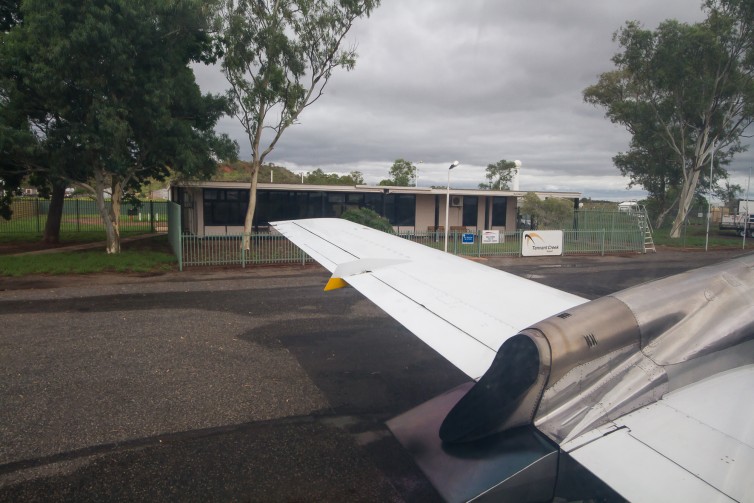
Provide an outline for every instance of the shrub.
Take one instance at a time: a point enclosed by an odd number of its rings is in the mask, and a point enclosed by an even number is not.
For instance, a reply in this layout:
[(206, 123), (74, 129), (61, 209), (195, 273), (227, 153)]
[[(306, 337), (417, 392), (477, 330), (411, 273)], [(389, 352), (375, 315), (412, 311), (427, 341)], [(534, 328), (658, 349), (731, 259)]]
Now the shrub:
[(357, 223), (388, 233), (393, 233), (393, 228), (389, 221), (374, 211), (368, 208), (361, 208), (357, 209), (352, 209), (348, 210), (341, 215), (341, 218)]

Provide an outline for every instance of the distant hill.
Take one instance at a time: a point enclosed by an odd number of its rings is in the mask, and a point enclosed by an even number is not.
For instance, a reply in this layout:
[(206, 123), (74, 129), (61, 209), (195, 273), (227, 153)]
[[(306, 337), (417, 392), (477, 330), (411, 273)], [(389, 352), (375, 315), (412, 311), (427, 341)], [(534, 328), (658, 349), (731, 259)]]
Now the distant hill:
[[(347, 185), (351, 186), (364, 183), (363, 176), (359, 171), (353, 171), (346, 175), (342, 175), (335, 173), (326, 173), (319, 168), (305, 173), (303, 183), (317, 185)], [(295, 173), (284, 167), (271, 164), (261, 166), (258, 178), (260, 183), (294, 184), (302, 184), (302, 178), (300, 173)], [(216, 181), (250, 182), (250, 163), (243, 161), (219, 164), (216, 173), (211, 179)]]
[[(232, 163), (219, 164), (216, 173), (211, 179), (215, 181), (227, 181), (250, 182), (250, 163), (243, 161), (237, 161)], [(261, 166), (258, 179), (262, 183), (269, 183), (271, 180), (273, 183), (290, 184), (301, 183), (301, 178), (300, 174), (296, 174), (284, 167), (271, 164)]]

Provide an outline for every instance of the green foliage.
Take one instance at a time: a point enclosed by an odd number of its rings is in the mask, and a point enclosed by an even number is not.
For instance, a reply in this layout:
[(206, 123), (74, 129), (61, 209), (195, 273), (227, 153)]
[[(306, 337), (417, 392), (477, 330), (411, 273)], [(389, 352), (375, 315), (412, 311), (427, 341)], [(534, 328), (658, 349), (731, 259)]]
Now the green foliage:
[(614, 211), (618, 211), (618, 203), (613, 201), (603, 200), (596, 200), (591, 198), (583, 197), (579, 200), (581, 210), (595, 210)]
[(356, 170), (349, 172), (349, 173), (348, 177), (352, 180), (354, 185), (364, 185), (365, 181), (363, 173), (357, 170)]
[(617, 69), (601, 74), (598, 83), (584, 90), (585, 101), (605, 108), (608, 119), (625, 127), (632, 135), (630, 150), (613, 159), (621, 172), (630, 177), (630, 185), (637, 184), (649, 191), (661, 214), (678, 205), (672, 235), (676, 237), (706, 174), (712, 156), (718, 178), (726, 175), (723, 167), (737, 153), (745, 149), (739, 139), (754, 119), (754, 10), (751, 0), (707, 0), (703, 6), (708, 18), (701, 23), (687, 24), (672, 20), (665, 21), (654, 31), (644, 29), (636, 22), (629, 22), (614, 35), (622, 50), (612, 58)]
[[(14, 256), (2, 255), (0, 262), (0, 276), (19, 276), (31, 274), (85, 274), (109, 272), (139, 273), (175, 270), (176, 258), (172, 253), (166, 235), (139, 239), (124, 243), (124, 251), (120, 254), (114, 255), (90, 248), (77, 251), (64, 251)], [(39, 242), (41, 235), (37, 233), (7, 234), (0, 233), (0, 253), (10, 253), (29, 252), (46, 248)], [(104, 231), (84, 232), (63, 232), (60, 240), (68, 245), (82, 245), (104, 241), (105, 237)], [(137, 235), (126, 231), (125, 235)]]
[[(236, 161), (228, 163), (221, 163), (217, 166), (217, 170), (211, 177), (212, 180), (219, 181), (230, 181), (249, 182), (251, 174), (251, 163), (244, 161)], [(264, 182), (269, 182), (272, 177), (273, 183), (290, 184), (301, 183), (301, 175), (292, 172), (285, 167), (272, 164), (266, 164), (260, 167), (259, 173), (260, 179)]]
[(384, 186), (410, 186), (415, 184), (417, 167), (410, 162), (403, 159), (397, 159), (390, 168), (389, 173), (390, 178), (379, 182), (379, 185)]
[[(338, 68), (353, 69), (356, 58), (355, 49), (341, 49), (345, 36), (357, 18), (368, 16), (380, 0), (218, 0), (215, 18), (215, 30), (218, 34), (217, 51), (222, 57), (222, 68), (231, 86), (228, 96), (233, 112), (246, 132), (251, 149), (251, 181), (250, 202), (245, 224), (246, 232), (250, 231), (256, 204), (255, 192), (260, 168), (287, 128), (297, 122), (302, 111), (320, 98), (333, 72)], [(262, 132), (268, 129), (272, 134), (262, 142)]]
[(744, 195), (744, 188), (737, 184), (731, 184), (729, 179), (725, 179), (723, 186), (717, 186), (715, 192), (715, 196), (723, 202), (724, 206), (733, 211), (738, 210), (738, 200)]
[(358, 171), (352, 171), (347, 175), (341, 175), (334, 173), (325, 173), (319, 168), (305, 174), (305, 183), (315, 185), (341, 185), (352, 186), (364, 184), (363, 174)]
[[(105, 240), (106, 236), (103, 230), (98, 230), (66, 231), (61, 231), (60, 242), (67, 245), (72, 244), (81, 244), (101, 242)], [(0, 232), (0, 244), (19, 243), (40, 243), (42, 236), (41, 232), (20, 232), (8, 233)], [(148, 229), (144, 229), (131, 231), (127, 230), (121, 234), (125, 237), (142, 235), (152, 231)]]
[[(334, 173), (326, 173), (319, 168), (304, 174), (304, 183), (315, 185), (344, 185), (351, 186), (364, 184), (363, 174), (359, 171), (352, 171), (346, 175), (341, 175)], [(217, 181), (238, 181), (249, 182), (251, 175), (251, 163), (244, 161), (237, 161), (218, 165), (217, 171), (211, 178)], [(271, 164), (264, 164), (259, 169), (259, 180), (266, 184), (272, 177), (273, 183), (286, 184), (302, 184), (301, 174), (295, 173), (282, 166)]]
[(22, 21), (20, 6), (21, 0), (3, 0), (0, 4), (0, 33), (6, 32), (17, 24)]
[(509, 184), (512, 180), (515, 174), (516, 164), (514, 161), (501, 160), (494, 164), (488, 164), (485, 176), (488, 182), (479, 184), (479, 189), (496, 190), (509, 190), (510, 188)]
[[(4, 36), (1, 51), (0, 87), (7, 97), (0, 115), (0, 147), (12, 164), (38, 177), (38, 183), (59, 179), (78, 184), (99, 197), (105, 189), (111, 190), (115, 201), (149, 179), (163, 180), (172, 170), (194, 176), (205, 176), (214, 171), (216, 157), (224, 158), (235, 154), (237, 147), (227, 136), (216, 136), (213, 128), (227, 106), (224, 98), (201, 94), (189, 63), (208, 59), (210, 44), (204, 3), (197, 0), (116, 0), (55, 2), (50, 0), (27, 0), (22, 3), (23, 21)], [(108, 225), (108, 240), (118, 241), (116, 216), (103, 211), (103, 217)]]
[[(661, 246), (688, 249), (695, 249), (704, 250), (706, 244), (708, 248), (732, 249), (730, 248), (742, 248), (742, 238), (731, 232), (724, 232), (714, 228), (710, 229), (709, 237), (707, 234), (705, 225), (685, 225), (682, 230), (681, 239), (671, 238), (669, 227), (653, 230), (653, 240), (656, 246)], [(747, 238), (746, 243), (746, 250), (750, 250), (754, 249), (754, 239)]]
[(569, 200), (553, 197), (542, 200), (534, 193), (530, 192), (525, 195), (520, 213), (531, 216), (534, 224), (537, 229), (557, 229), (570, 228), (573, 217), (573, 203)]
[(361, 208), (357, 209), (352, 209), (348, 210), (341, 215), (341, 218), (354, 222), (388, 233), (394, 233), (393, 228), (389, 221), (374, 211), (368, 208)]
[(82, 252), (69, 252), (35, 255), (5, 256), (0, 264), (0, 276), (20, 276), (34, 274), (85, 274), (107, 272), (152, 272), (174, 270), (176, 262), (176, 257), (169, 253), (142, 251), (124, 251), (117, 255), (107, 254), (102, 251), (89, 250)]

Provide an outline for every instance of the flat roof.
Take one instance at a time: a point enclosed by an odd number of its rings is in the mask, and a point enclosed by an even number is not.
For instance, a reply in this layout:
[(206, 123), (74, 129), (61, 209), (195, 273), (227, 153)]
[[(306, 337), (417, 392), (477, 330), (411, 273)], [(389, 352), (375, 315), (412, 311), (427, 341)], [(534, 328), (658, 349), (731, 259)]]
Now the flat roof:
[[(259, 183), (257, 189), (285, 191), (308, 191), (317, 192), (324, 191), (329, 192), (415, 194), (420, 195), (445, 195), (447, 190), (443, 188), (438, 189), (427, 187), (380, 186), (366, 185), (358, 185), (354, 186), (338, 185), (281, 184), (267, 183)], [(533, 192), (540, 197), (581, 198), (581, 192), (536, 191), (503, 191), (479, 189), (458, 189), (450, 187), (450, 193), (454, 195), (487, 196), (514, 197), (523, 197), (528, 193)], [(250, 186), (248, 182), (210, 181), (179, 181), (170, 183), (170, 187), (182, 187), (240, 189), (246, 189)]]

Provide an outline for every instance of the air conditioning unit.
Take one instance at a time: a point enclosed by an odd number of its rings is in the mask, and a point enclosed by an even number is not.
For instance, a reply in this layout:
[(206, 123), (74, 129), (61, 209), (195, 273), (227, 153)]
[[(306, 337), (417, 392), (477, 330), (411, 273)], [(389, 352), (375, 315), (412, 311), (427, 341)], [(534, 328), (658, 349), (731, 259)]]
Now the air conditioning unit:
[(462, 196), (452, 196), (450, 199), (450, 205), (454, 207), (459, 207), (463, 206), (463, 200)]

